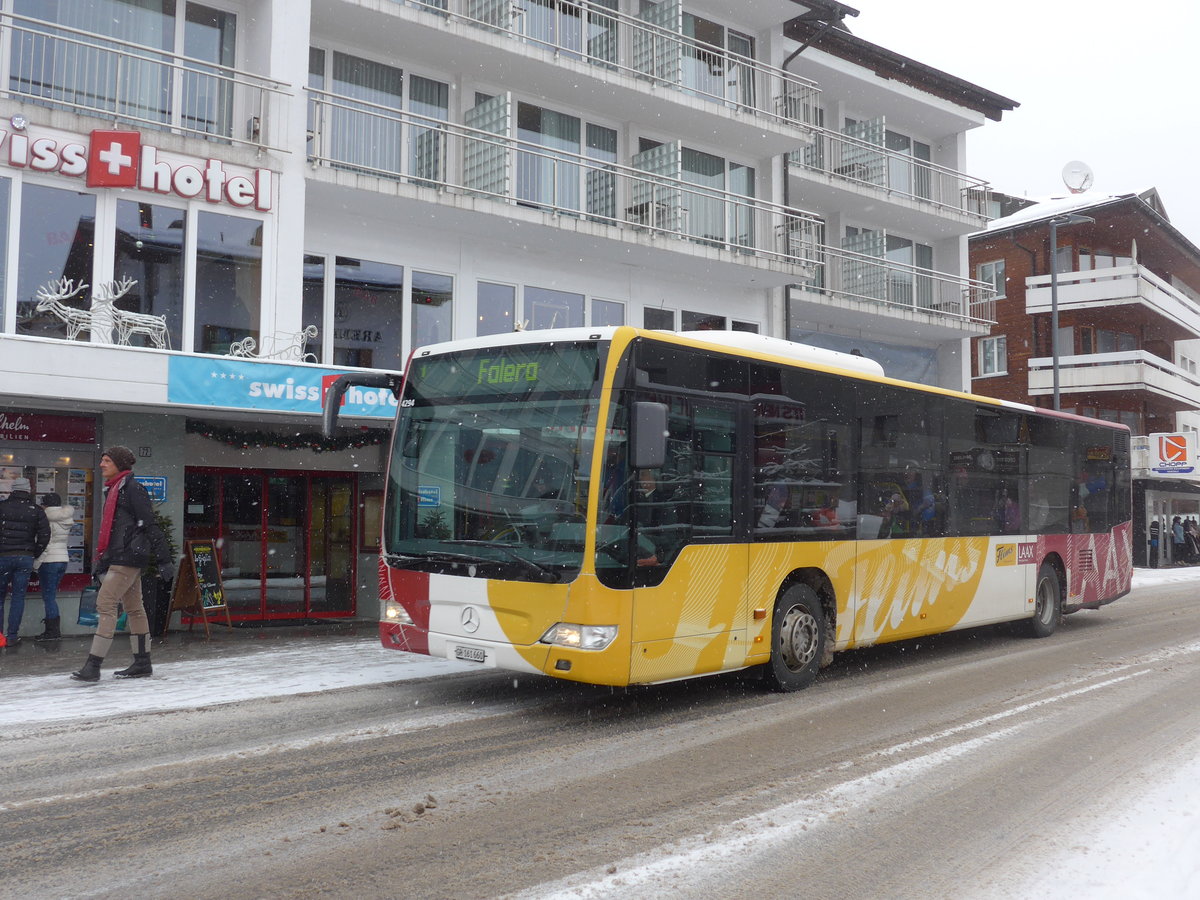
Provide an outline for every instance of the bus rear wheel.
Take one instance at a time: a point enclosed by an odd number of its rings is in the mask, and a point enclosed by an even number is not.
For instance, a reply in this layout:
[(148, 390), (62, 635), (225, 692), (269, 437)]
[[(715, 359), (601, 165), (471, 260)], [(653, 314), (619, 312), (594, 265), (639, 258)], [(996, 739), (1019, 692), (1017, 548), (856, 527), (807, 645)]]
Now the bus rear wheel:
[(819, 598), (815, 591), (807, 585), (792, 585), (780, 595), (775, 604), (772, 625), (771, 657), (765, 668), (766, 681), (774, 689), (780, 691), (796, 691), (808, 686), (815, 679), (823, 657), (827, 638), (825, 614)]
[(1062, 617), (1062, 595), (1058, 571), (1051, 565), (1043, 563), (1039, 570), (1035, 595), (1035, 609), (1033, 618), (1029, 621), (1028, 630), (1030, 635), (1037, 638), (1047, 637), (1054, 633)]

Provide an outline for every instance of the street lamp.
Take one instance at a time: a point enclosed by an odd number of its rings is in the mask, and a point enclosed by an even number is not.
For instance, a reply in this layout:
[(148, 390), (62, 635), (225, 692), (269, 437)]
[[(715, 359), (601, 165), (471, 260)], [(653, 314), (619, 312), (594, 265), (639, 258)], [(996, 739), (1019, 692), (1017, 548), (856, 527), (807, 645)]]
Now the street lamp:
[(1050, 239), (1051, 290), (1051, 334), (1053, 394), (1053, 409), (1060, 410), (1060, 386), (1058, 333), (1059, 327), (1058, 302), (1057, 241), (1057, 228), (1061, 225), (1069, 225), (1095, 223), (1094, 218), (1078, 214), (1070, 213), (1049, 219)]

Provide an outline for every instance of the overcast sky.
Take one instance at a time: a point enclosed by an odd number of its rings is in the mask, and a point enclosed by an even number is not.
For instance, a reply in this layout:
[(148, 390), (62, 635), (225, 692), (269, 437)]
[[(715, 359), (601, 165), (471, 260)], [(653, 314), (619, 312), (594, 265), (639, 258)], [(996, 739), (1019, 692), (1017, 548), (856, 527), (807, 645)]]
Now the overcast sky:
[(1157, 187), (1172, 223), (1194, 243), (1200, 243), (1200, 0), (1154, 0), (1140, 3), (1112, 0), (1011, 0), (997, 5), (958, 0), (846, 0), (861, 13), (846, 20), (852, 33), (1019, 102), (1019, 108), (969, 133), (967, 173), (989, 181), (995, 189), (1020, 196), (1043, 197), (1064, 193), (1061, 170), (1072, 159), (1088, 163), (1095, 176), (1094, 191), (1115, 195)]

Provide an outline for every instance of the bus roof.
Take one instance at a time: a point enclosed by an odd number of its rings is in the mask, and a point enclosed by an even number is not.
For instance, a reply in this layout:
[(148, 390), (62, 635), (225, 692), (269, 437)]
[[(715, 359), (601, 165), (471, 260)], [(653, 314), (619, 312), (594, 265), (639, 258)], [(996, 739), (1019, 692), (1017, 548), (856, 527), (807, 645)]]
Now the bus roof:
[(463, 339), (417, 347), (411, 358), (475, 349), (536, 343), (613, 341), (619, 332), (693, 345), (702, 344), (731, 353), (748, 353), (778, 361), (791, 361), (819, 368), (839, 369), (849, 375), (884, 381), (928, 392), (974, 400), (998, 407), (1069, 419), (1129, 431), (1128, 427), (1120, 424), (1018, 402), (939, 387), (889, 378), (879, 363), (864, 357), (754, 333), (718, 330), (676, 332), (663, 330), (638, 329), (631, 326), (603, 326), (591, 328), (580, 327), (508, 332)]
[[(820, 366), (829, 366), (879, 377), (885, 376), (884, 368), (875, 361), (865, 357), (749, 332), (711, 330), (679, 332), (635, 329), (649, 336), (678, 337), (691, 342), (701, 342), (732, 351), (748, 351), (767, 356), (785, 358)], [(594, 341), (611, 341), (622, 326), (605, 326), (596, 328), (570, 328), (509, 332), (459, 340), (421, 347), (415, 351), (414, 357), (488, 347), (535, 343)]]

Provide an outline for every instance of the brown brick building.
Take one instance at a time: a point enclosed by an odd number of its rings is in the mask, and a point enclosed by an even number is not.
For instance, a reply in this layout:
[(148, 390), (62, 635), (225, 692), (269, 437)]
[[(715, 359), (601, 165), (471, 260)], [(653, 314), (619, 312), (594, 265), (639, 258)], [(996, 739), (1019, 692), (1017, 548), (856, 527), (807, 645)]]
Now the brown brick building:
[(1049, 407), (1053, 404), (1052, 298), (1050, 244), (1051, 219), (1057, 222), (1059, 339), (1058, 356), (1060, 406), (1063, 410), (1128, 424), (1135, 435), (1170, 431), (1191, 426), (1178, 415), (1200, 409), (1200, 249), (1171, 224), (1155, 189), (1112, 197), (1086, 193), (1032, 205), (992, 222), (988, 229), (970, 237), (969, 256), (972, 275), (997, 287), (996, 322), (988, 335), (971, 340), (971, 389), (977, 393)]

